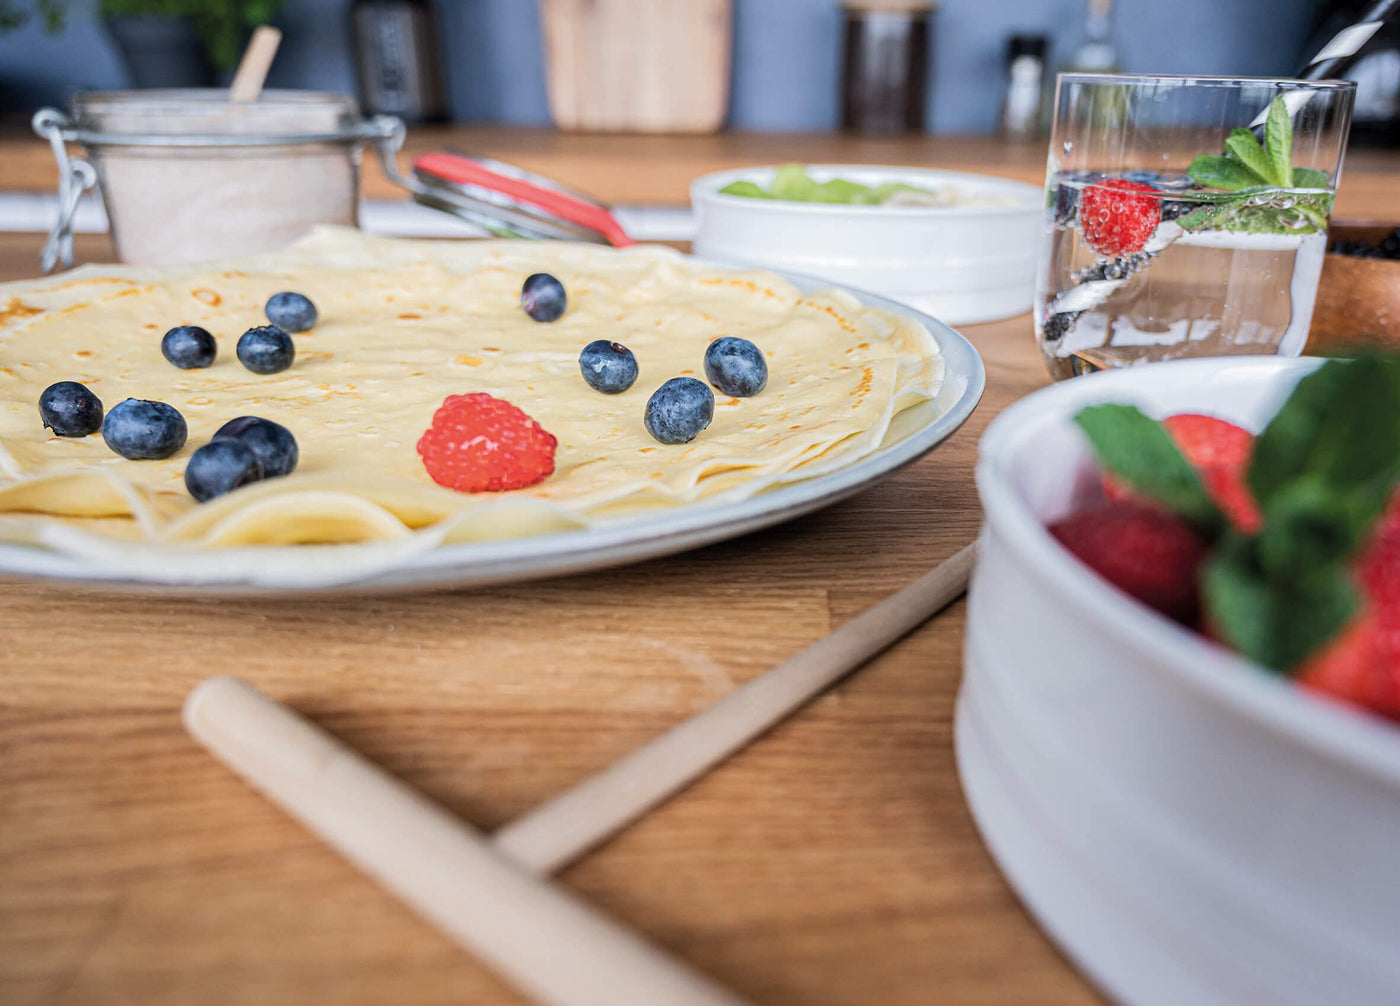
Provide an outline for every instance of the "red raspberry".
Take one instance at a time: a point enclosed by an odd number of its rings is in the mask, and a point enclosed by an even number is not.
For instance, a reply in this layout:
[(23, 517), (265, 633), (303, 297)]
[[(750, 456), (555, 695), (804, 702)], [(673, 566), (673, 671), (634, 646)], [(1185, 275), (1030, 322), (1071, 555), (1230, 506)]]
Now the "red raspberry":
[(1081, 232), (1086, 243), (1102, 257), (1119, 258), (1142, 250), (1161, 221), (1160, 194), (1148, 184), (1122, 179), (1110, 179), (1086, 186), (1081, 193), (1078, 213)]
[[(1247, 534), (1257, 533), (1262, 525), (1262, 516), (1244, 478), (1252, 453), (1255, 436), (1247, 430), (1221, 419), (1201, 414), (1179, 414), (1163, 419), (1163, 425), (1188, 461), (1195, 467), (1208, 494), (1236, 528)], [(1132, 498), (1131, 490), (1110, 475), (1105, 475), (1103, 482), (1106, 493), (1112, 499)]]
[(483, 393), (448, 396), (434, 415), (430, 429), (418, 441), (417, 448), (428, 474), (438, 484), (462, 492), (503, 491), (534, 485), (554, 472), (557, 440), (528, 415), (510, 403)]
[(1205, 544), (1185, 523), (1158, 507), (1129, 500), (1117, 500), (1069, 516), (1049, 526), (1049, 532), (1075, 556), (1121, 590), (1167, 616), (1188, 624), (1194, 619), (1198, 607), (1197, 570), (1205, 554)]

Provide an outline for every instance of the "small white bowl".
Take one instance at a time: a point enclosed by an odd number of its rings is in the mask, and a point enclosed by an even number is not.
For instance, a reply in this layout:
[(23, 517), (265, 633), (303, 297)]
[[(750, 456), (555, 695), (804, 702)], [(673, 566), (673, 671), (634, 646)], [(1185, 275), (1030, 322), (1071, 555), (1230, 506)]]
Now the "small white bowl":
[(877, 293), (902, 302), (952, 325), (982, 322), (1024, 313), (1032, 307), (1037, 259), (1042, 240), (1044, 192), (1035, 186), (977, 174), (883, 166), (811, 165), (806, 168), (818, 182), (840, 177), (871, 186), (898, 181), (934, 189), (949, 189), (990, 204), (937, 207), (839, 205), (782, 201), (721, 194), (720, 190), (734, 181), (750, 181), (766, 188), (771, 182), (775, 167), (732, 170), (702, 176), (691, 184), (691, 200), (696, 220), (695, 254), (720, 261), (806, 274)]
[(1135, 404), (1154, 415), (1203, 410), (1258, 430), (1315, 361), (1247, 357), (1166, 363), (1074, 379), (1031, 395), (999, 415), (981, 439), (976, 483), (987, 516), (969, 599), (964, 678), (956, 712), (956, 749), (963, 786), (981, 833), (1011, 884), (1058, 944), (1115, 999), (1132, 1006), (1394, 1006), (1400, 995), (1400, 728), (1310, 694), (1141, 607), (1078, 563), (1044, 529), (1097, 491), (1097, 473), (1071, 416), (1088, 404), (1111, 401)]

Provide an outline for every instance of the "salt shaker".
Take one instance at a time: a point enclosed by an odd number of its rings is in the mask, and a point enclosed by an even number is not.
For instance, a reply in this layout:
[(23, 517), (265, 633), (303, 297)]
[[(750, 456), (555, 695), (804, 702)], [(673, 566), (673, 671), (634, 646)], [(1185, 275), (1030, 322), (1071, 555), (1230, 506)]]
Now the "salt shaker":
[(1045, 56), (1047, 41), (1044, 35), (1012, 35), (1008, 42), (1007, 71), (1008, 76), (1000, 123), (1001, 134), (1009, 139), (1020, 140), (1033, 138), (1040, 130), (1040, 111), (1044, 88)]

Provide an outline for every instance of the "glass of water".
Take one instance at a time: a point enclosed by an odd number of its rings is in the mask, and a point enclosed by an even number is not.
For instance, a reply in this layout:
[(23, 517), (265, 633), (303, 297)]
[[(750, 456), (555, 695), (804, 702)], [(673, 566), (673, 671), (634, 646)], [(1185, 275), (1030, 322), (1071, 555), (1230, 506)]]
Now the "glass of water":
[(1300, 354), (1306, 342), (1326, 245), (1326, 231), (1350, 125), (1355, 86), (1352, 82), (1110, 74), (1060, 74), (1047, 171), (1045, 224), (1035, 306), (1036, 335), (1051, 374), (1056, 380), (1095, 370), (1179, 357), (1239, 354)]

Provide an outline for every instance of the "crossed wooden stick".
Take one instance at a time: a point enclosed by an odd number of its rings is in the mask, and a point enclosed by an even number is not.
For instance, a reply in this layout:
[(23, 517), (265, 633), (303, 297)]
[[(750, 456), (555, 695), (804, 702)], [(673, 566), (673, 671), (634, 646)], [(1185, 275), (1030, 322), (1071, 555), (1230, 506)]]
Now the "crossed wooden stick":
[(546, 879), (678, 792), (951, 603), (964, 592), (974, 560), (974, 545), (969, 545), (898, 592), (701, 712), (488, 837), (354, 752), (315, 725), (235, 677), (213, 677), (196, 686), (185, 702), (184, 721), (190, 733), (230, 767), (459, 943), (545, 1006), (744, 1006), (736, 996)]

